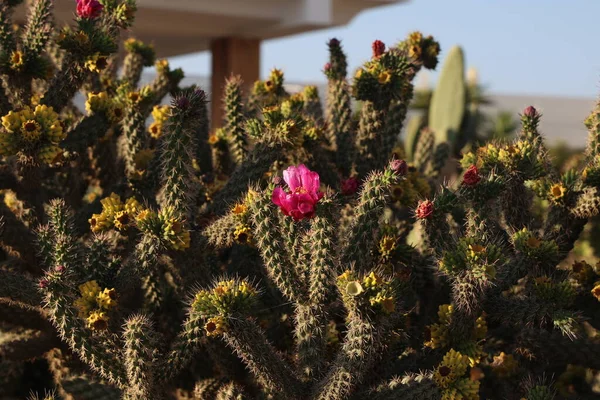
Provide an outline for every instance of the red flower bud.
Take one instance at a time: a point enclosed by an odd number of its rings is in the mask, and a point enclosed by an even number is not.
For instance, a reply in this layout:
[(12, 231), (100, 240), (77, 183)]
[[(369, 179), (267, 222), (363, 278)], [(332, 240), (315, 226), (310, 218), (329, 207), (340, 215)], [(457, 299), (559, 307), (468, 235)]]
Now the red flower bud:
[(403, 160), (395, 159), (390, 162), (390, 168), (395, 171), (398, 175), (403, 176), (407, 174), (408, 170), (408, 164)]
[(477, 167), (475, 165), (471, 165), (466, 171), (463, 177), (463, 184), (467, 186), (473, 186), (477, 184), (481, 179), (481, 175), (480, 177)]
[(63, 265), (58, 265), (55, 267), (55, 271), (58, 273), (63, 273), (66, 269), (67, 268)]
[(342, 180), (341, 185), (341, 190), (343, 195), (351, 195), (357, 192), (357, 191), (359, 187), (359, 180), (355, 177), (351, 177), (345, 180)]
[(372, 45), (373, 57), (373, 58), (377, 58), (381, 56), (385, 51), (385, 45), (382, 41), (378, 40), (375, 40)]
[(49, 284), (49, 283), (48, 279), (43, 278), (39, 280), (38, 285), (42, 289), (47, 287)]
[(428, 200), (423, 200), (425, 201), (420, 201), (415, 212), (416, 217), (419, 219), (425, 219), (431, 216), (434, 210), (434, 206), (432, 201)]

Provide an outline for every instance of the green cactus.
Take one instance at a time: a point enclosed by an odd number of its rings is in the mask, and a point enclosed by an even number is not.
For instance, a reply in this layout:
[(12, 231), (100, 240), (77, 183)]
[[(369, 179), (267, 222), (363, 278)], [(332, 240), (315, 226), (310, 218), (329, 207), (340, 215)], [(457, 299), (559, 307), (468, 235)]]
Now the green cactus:
[(436, 143), (447, 142), (454, 145), (458, 137), (466, 110), (466, 92), (464, 56), (462, 48), (458, 46), (454, 46), (449, 51), (441, 70), (436, 89), (433, 93), (429, 110), (429, 128), (435, 133)]

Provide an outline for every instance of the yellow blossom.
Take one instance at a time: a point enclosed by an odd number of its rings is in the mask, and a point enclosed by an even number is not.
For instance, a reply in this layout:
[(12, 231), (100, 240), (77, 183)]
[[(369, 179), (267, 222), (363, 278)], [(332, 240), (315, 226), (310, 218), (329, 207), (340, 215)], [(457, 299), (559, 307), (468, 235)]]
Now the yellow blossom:
[(87, 319), (88, 325), (89, 328), (96, 331), (102, 331), (108, 329), (108, 321), (109, 319), (105, 312), (99, 311), (94, 311), (90, 313)]
[(248, 243), (251, 241), (252, 236), (250, 227), (249, 227), (245, 225), (241, 225), (237, 226), (234, 232), (234, 239), (238, 242), (243, 244)]
[(227, 329), (225, 320), (221, 317), (217, 317), (209, 318), (205, 325), (205, 329), (207, 336), (216, 336), (220, 335), (225, 332)]
[(98, 304), (102, 309), (109, 310), (117, 305), (116, 297), (116, 293), (115, 289), (110, 289), (106, 288), (98, 294), (96, 300)]
[(600, 283), (598, 283), (591, 291), (592, 295), (598, 300), (600, 301)]
[(361, 294), (364, 290), (360, 282), (356, 281), (351, 281), (353, 282), (349, 282), (346, 286), (346, 292), (351, 296), (357, 296)]
[(550, 193), (551, 195), (554, 200), (559, 200), (563, 198), (566, 192), (566, 188), (561, 184), (554, 184), (550, 189)]

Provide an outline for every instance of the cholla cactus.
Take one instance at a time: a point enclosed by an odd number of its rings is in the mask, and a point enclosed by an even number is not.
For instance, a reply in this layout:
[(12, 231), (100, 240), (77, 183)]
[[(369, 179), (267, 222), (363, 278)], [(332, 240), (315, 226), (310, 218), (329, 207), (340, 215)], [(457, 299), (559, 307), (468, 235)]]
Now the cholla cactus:
[[(512, 142), (485, 142), (453, 164), (448, 143), (435, 143), (432, 132), (421, 133), (411, 166), (404, 161), (397, 141), (413, 92), (412, 79), (421, 68), (435, 68), (440, 49), (436, 41), (417, 32), (393, 47), (375, 40), (371, 58), (349, 79), (340, 40), (329, 41), (330, 60), (325, 67), (329, 95), (325, 111), (314, 86), (296, 94), (285, 91), (283, 71), (275, 69), (246, 95), (238, 78), (228, 79), (224, 99), (225, 127), (210, 133), (205, 92), (199, 87), (180, 88), (182, 73), (155, 57), (152, 47), (131, 38), (124, 43), (126, 55), (120, 76), (115, 55), (120, 29), (131, 26), (136, 5), (130, 0), (78, 0), (74, 5), (76, 20), (74, 26), (56, 31), (51, 22), (52, 1), (35, 0), (25, 29), (12, 30), (10, 16), (17, 0), (0, 4), (0, 112), (0, 184), (4, 201), (0, 206), (0, 398), (27, 394), (13, 382), (32, 382), (31, 376), (47, 377), (29, 398), (100, 399), (365, 399), (451, 399), (584, 397), (597, 390), (588, 383), (600, 367), (597, 337), (600, 265), (568, 256), (588, 220), (600, 212), (599, 106), (587, 121), (591, 141), (581, 166), (561, 173), (552, 167), (538, 125), (542, 116), (531, 106), (522, 113), (522, 134)], [(146, 86), (138, 87), (142, 67), (156, 66), (156, 79)], [(85, 110), (79, 110), (71, 100), (79, 90), (86, 94)], [(363, 102), (357, 121), (352, 118), (351, 99)]]

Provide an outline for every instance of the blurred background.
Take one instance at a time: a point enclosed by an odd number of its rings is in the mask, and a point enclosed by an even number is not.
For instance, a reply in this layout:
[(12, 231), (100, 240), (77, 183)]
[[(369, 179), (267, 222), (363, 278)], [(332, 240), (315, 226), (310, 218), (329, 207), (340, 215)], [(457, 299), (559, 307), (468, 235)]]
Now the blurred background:
[[(372, 40), (379, 39), (392, 46), (413, 30), (433, 35), (442, 45), (440, 70), (447, 51), (454, 45), (462, 46), (465, 56), (465, 75), (481, 92), (481, 109), (486, 117), (486, 131), (492, 136), (507, 136), (517, 128), (518, 114), (525, 106), (532, 105), (544, 114), (541, 127), (551, 145), (581, 149), (587, 141), (587, 133), (582, 123), (594, 104), (599, 87), (600, 53), (595, 50), (600, 31), (596, 19), (600, 12), (600, 1), (596, 0), (511, 0), (493, 1), (469, 0), (137, 0), (140, 8), (131, 36), (154, 44), (158, 57), (168, 57), (172, 66), (183, 68), (187, 78), (182, 85), (197, 83), (215, 98), (220, 98), (223, 80), (232, 73), (239, 74), (249, 84), (266, 76), (271, 68), (276, 67), (284, 71), (289, 90), (294, 91), (308, 84), (316, 85), (325, 101), (326, 87), (322, 68), (328, 57), (326, 43), (332, 36), (340, 39), (349, 59), (351, 72), (370, 57)], [(426, 107), (428, 92), (435, 88), (437, 73), (425, 72), (416, 79), (421, 92), (414, 113)], [(72, 0), (56, 0), (57, 15), (66, 22), (72, 19)], [(215, 105), (211, 114), (214, 127), (218, 126), (221, 118), (219, 108)], [(153, 68), (147, 68), (143, 80), (148, 82), (153, 76)]]

